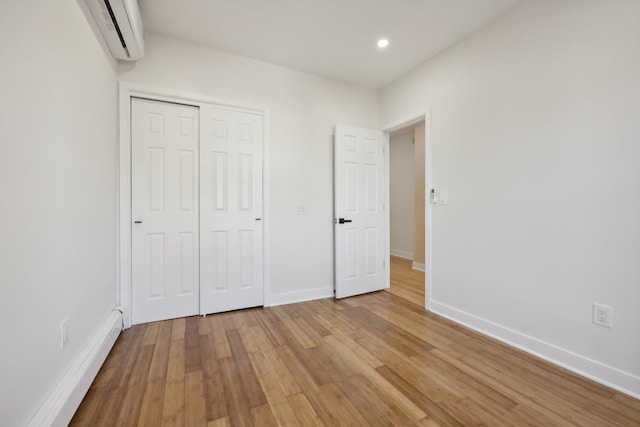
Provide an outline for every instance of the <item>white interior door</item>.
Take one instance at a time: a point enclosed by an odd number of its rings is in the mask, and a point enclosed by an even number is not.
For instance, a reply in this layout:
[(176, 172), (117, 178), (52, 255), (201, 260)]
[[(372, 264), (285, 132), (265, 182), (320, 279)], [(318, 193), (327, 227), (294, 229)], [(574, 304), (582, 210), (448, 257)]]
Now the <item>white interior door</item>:
[(201, 313), (213, 313), (263, 305), (263, 251), (262, 190), (263, 116), (221, 107), (205, 106), (201, 110), (202, 127), (200, 171), (201, 175), (200, 241)]
[(136, 324), (164, 319), (196, 315), (199, 309), (198, 235), (198, 160), (199, 116), (197, 107), (133, 98), (131, 102), (132, 174), (132, 322)]
[(335, 253), (336, 298), (341, 298), (383, 289), (385, 284), (384, 246), (385, 242), (384, 185), (385, 173), (383, 147), (384, 143), (384, 134), (379, 131), (337, 125), (335, 131), (334, 163)]

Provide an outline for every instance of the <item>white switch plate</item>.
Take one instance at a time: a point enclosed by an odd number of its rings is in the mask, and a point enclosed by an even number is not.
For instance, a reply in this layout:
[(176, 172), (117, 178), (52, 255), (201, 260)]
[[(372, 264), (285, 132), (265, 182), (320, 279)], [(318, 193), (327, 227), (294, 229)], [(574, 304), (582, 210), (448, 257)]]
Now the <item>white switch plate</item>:
[(447, 205), (448, 199), (448, 193), (445, 191), (439, 191), (437, 195), (437, 198), (438, 204), (443, 205)]

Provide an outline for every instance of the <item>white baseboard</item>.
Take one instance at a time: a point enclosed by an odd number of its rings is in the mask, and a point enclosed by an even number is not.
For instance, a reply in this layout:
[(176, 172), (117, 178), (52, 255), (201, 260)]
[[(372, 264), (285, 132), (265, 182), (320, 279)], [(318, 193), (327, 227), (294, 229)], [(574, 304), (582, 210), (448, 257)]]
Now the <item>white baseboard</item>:
[(115, 308), (109, 315), (89, 343), (73, 362), (70, 368), (29, 422), (28, 427), (57, 426), (67, 426), (72, 418), (123, 328), (122, 313)]
[(282, 305), (313, 300), (317, 299), (330, 298), (334, 297), (334, 291), (332, 287), (326, 287), (328, 288), (323, 288), (301, 291), (296, 291), (272, 295), (268, 298), (268, 302), (265, 303), (265, 307)]
[(413, 262), (412, 265), (412, 269), (420, 271), (425, 272), (425, 264), (421, 263)]
[(463, 325), (557, 365), (640, 400), (640, 378), (612, 367), (529, 336), (486, 320), (439, 302), (431, 300), (431, 311), (455, 322)]
[(413, 252), (406, 251), (395, 249), (390, 249), (390, 255), (410, 260), (413, 260), (413, 256), (414, 256)]

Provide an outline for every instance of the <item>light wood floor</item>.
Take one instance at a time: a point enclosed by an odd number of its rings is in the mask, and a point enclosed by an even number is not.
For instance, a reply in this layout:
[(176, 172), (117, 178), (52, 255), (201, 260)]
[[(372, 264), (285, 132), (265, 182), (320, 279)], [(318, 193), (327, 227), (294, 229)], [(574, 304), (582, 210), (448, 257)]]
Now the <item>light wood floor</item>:
[(423, 307), (425, 306), (425, 273), (412, 269), (412, 262), (413, 261), (393, 256), (392, 255), (390, 264), (391, 268), (391, 286), (387, 291), (408, 301)]
[(313, 425), (430, 426), (640, 426), (640, 402), (424, 311), (415, 283), (404, 288), (398, 278), (390, 290), (337, 301), (329, 299), (272, 308), (257, 309), (153, 323), (130, 328), (121, 335), (73, 419), (71, 425), (178, 426)]

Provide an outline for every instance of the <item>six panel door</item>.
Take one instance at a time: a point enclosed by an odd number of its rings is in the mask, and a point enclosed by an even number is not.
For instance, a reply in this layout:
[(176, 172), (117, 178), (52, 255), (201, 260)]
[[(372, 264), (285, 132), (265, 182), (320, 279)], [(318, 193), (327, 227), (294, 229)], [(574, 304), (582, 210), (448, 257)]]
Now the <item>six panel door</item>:
[(198, 265), (199, 231), (198, 217), (199, 211), (198, 185), (199, 179), (199, 112), (197, 107), (133, 98), (131, 102), (132, 172), (132, 319), (134, 324), (194, 315), (199, 312), (199, 272)]
[(337, 125), (335, 130), (334, 157), (335, 265), (336, 297), (341, 298), (383, 289), (385, 276), (384, 254), (385, 234), (385, 217), (383, 208), (384, 168), (383, 146), (384, 140), (382, 132), (378, 131)]
[(263, 144), (263, 116), (223, 107), (205, 106), (201, 110), (202, 128), (200, 165), (201, 175), (200, 198), (200, 243), (201, 313), (213, 313), (263, 305), (263, 285), (262, 166)]

